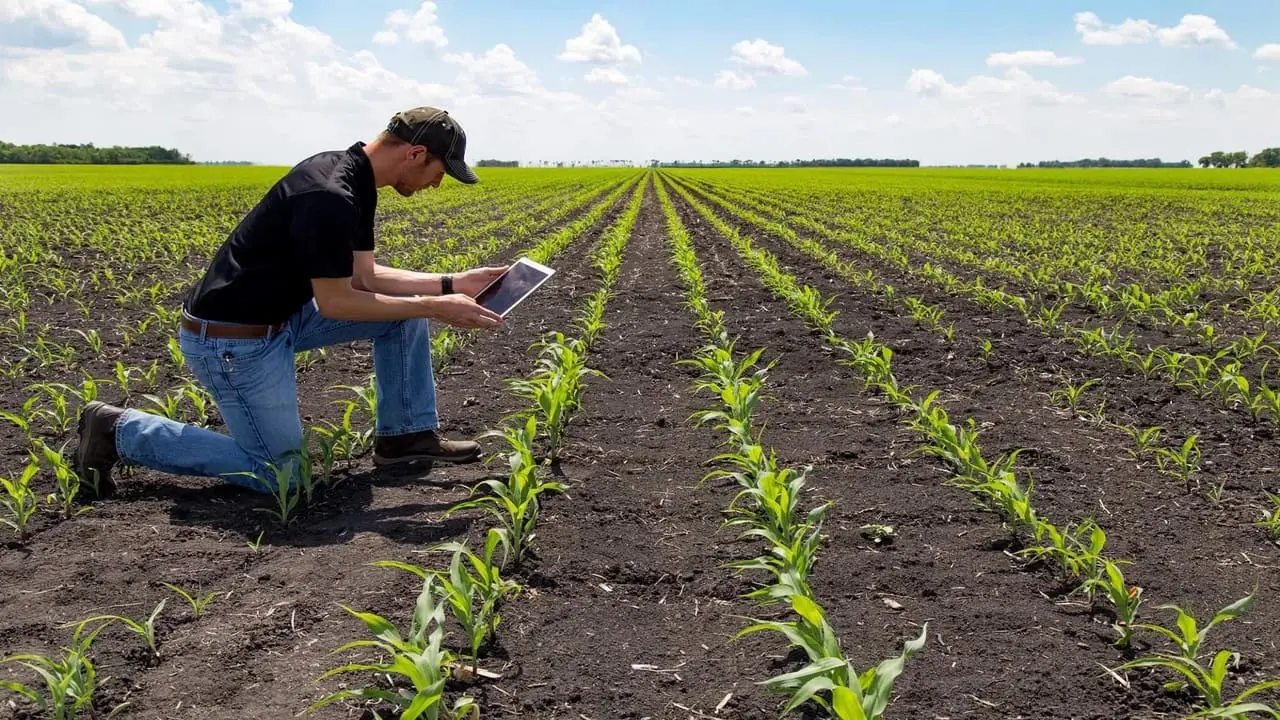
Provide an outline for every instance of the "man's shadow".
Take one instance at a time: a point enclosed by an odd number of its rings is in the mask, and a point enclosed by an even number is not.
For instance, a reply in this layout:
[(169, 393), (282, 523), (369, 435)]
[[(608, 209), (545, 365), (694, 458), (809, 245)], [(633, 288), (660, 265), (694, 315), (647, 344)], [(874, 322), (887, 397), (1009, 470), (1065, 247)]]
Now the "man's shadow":
[(175, 527), (201, 526), (241, 536), (250, 544), (260, 542), (274, 546), (313, 547), (348, 543), (361, 533), (374, 532), (398, 543), (420, 546), (432, 544), (464, 535), (476, 517), (474, 513), (442, 519), (443, 515), (455, 502), (406, 502), (391, 506), (373, 507), (373, 488), (422, 486), (446, 491), (469, 487), (478, 481), (432, 478), (429, 466), (394, 470), (362, 467), (334, 471), (337, 482), (316, 492), (309, 507), (301, 496), (288, 526), (282, 526), (274, 516), (262, 510), (276, 510), (276, 499), (232, 484), (214, 481), (210, 485), (195, 487), (162, 483), (137, 483), (130, 494), (137, 499), (170, 501), (170, 523)]

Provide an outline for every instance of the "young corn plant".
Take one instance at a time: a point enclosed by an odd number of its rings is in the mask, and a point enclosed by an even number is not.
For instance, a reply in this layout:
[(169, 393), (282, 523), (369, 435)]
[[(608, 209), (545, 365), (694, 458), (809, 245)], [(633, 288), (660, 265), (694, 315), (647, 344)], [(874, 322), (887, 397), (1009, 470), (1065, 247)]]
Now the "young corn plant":
[(1056, 404), (1064, 404), (1074, 412), (1078, 412), (1086, 390), (1099, 383), (1100, 379), (1089, 379), (1077, 385), (1065, 380), (1062, 387), (1050, 393), (1050, 400)]
[[(445, 514), (446, 518), (461, 510), (478, 509), (492, 514), (502, 526), (496, 530), (504, 549), (503, 567), (518, 565), (525, 557), (536, 535), (535, 530), (540, 511), (540, 495), (549, 492), (563, 492), (565, 488), (561, 483), (541, 480), (537, 472), (538, 466), (533, 453), (533, 444), (537, 434), (537, 419), (529, 416), (524, 425), (486, 433), (480, 437), (501, 437), (508, 443), (509, 451), (506, 455), (509, 468), (508, 476), (503, 480), (492, 479), (483, 481), (472, 488), (471, 498), (454, 505)], [(474, 497), (480, 490), (488, 490), (490, 494)]]
[(859, 674), (843, 655), (837, 638), (820, 606), (805, 596), (795, 594), (790, 600), (798, 619), (792, 622), (758, 621), (737, 633), (736, 638), (758, 632), (777, 632), (785, 636), (793, 647), (800, 647), (808, 656), (809, 664), (797, 671), (777, 676), (760, 683), (771, 691), (788, 696), (788, 701), (782, 712), (786, 715), (811, 700), (829, 716), (838, 720), (879, 720), (888, 707), (893, 684), (903, 671), (907, 660), (923, 649), (927, 634), (927, 622), (918, 637), (905, 643), (902, 652), (898, 657), (888, 659)]
[(1186, 487), (1187, 492), (1191, 492), (1191, 481), (1194, 475), (1199, 471), (1202, 454), (1198, 446), (1198, 435), (1192, 434), (1183, 441), (1182, 445), (1176, 448), (1155, 448), (1158, 469), (1162, 473), (1183, 481)]
[(605, 377), (604, 373), (586, 366), (585, 346), (580, 340), (568, 339), (557, 331), (535, 345), (541, 348), (532, 377), (507, 380), (508, 387), (515, 395), (533, 401), (533, 409), (520, 411), (516, 415), (539, 416), (548, 441), (548, 458), (553, 461), (558, 459), (564, 443), (564, 430), (573, 413), (581, 406), (582, 379), (589, 375)]
[(1112, 627), (1117, 635), (1116, 646), (1123, 648), (1129, 647), (1137, 622), (1138, 612), (1142, 603), (1142, 588), (1135, 585), (1128, 585), (1117, 563), (1110, 560), (1102, 560), (1104, 572), (1101, 576), (1088, 579), (1082, 587), (1089, 598), (1093, 599), (1097, 591), (1101, 591), (1110, 604), (1115, 617)]
[(1272, 506), (1271, 508), (1262, 510), (1262, 518), (1256, 525), (1263, 529), (1269, 539), (1273, 542), (1280, 544), (1280, 495), (1264, 491)]
[(1160, 652), (1135, 659), (1111, 670), (1114, 676), (1119, 677), (1118, 673), (1134, 669), (1161, 669), (1174, 673), (1177, 679), (1164, 684), (1164, 689), (1171, 692), (1194, 691), (1207, 707), (1190, 717), (1244, 719), (1251, 712), (1266, 712), (1276, 716), (1276, 707), (1249, 701), (1253, 696), (1280, 689), (1280, 680), (1263, 681), (1250, 686), (1229, 700), (1224, 697), (1224, 684), (1230, 668), (1239, 664), (1240, 654), (1228, 649), (1218, 651), (1206, 667), (1199, 660), (1204, 639), (1216, 624), (1239, 616), (1251, 608), (1253, 597), (1252, 593), (1218, 611), (1207, 626), (1201, 629), (1192, 615), (1175, 605), (1161, 605), (1160, 609), (1174, 609), (1177, 613), (1177, 629), (1173, 630), (1159, 625), (1141, 624), (1136, 627), (1156, 632), (1173, 642), (1178, 653)]
[(81, 620), (74, 624), (77, 635), (88, 625), (92, 623), (102, 623), (92, 634), (96, 635), (99, 631), (114, 622), (119, 622), (139, 637), (150, 651), (154, 658), (159, 658), (160, 654), (157, 643), (155, 622), (163, 610), (167, 602), (167, 598), (160, 600), (146, 620), (139, 621), (119, 615), (106, 614), (94, 616)]
[(1154, 448), (1159, 440), (1160, 435), (1163, 430), (1162, 426), (1153, 426), (1145, 428), (1129, 425), (1130, 426), (1116, 426), (1128, 435), (1134, 443), (1134, 447), (1128, 450), (1131, 457), (1139, 460), (1152, 454)]
[(89, 656), (90, 647), (103, 626), (84, 636), (78, 628), (69, 647), (65, 647), (60, 657), (39, 655), (34, 653), (18, 654), (0, 658), (0, 663), (18, 663), (37, 673), (44, 682), (43, 688), (12, 681), (0, 681), (0, 688), (16, 693), (30, 701), (51, 720), (74, 720), (84, 711), (92, 712), (94, 693), (107, 679), (98, 677), (95, 667)]
[(468, 638), (471, 661), (471, 677), (477, 676), (480, 648), (483, 644), (495, 638), (500, 620), (499, 608), (505, 597), (521, 591), (519, 583), (501, 578), (499, 565), (495, 563), (496, 548), (503, 542), (498, 529), (490, 529), (487, 535), (483, 555), (477, 555), (462, 543), (444, 543), (431, 548), (432, 551), (452, 552), (452, 557), (447, 571), (428, 571), (416, 566), (395, 561), (377, 561), (374, 566), (396, 568), (412, 573), (424, 580), (431, 573), (439, 583), (437, 596), (446, 603), (451, 615), (459, 624)]
[(211, 592), (201, 596), (193, 594), (182, 588), (176, 585), (168, 583), (162, 583), (163, 586), (169, 589), (182, 598), (191, 606), (195, 618), (201, 617), (207, 608), (219, 593), (217, 592)]
[[(42, 459), (53, 472), (56, 483), (55, 491), (47, 495), (45, 503), (58, 506), (65, 520), (91, 510), (91, 506), (77, 507), (77, 501), (81, 488), (81, 480), (64, 457), (65, 443), (60, 450), (51, 449), (41, 441), (34, 441), (40, 455), (30, 452), (33, 463)], [(90, 480), (90, 485), (94, 487), (95, 495), (99, 494), (96, 477)]]
[(0, 488), (5, 492), (0, 498), (0, 504), (8, 515), (0, 518), (0, 522), (12, 528), (17, 535), (19, 543), (25, 544), (30, 536), (29, 525), (39, 508), (39, 498), (29, 485), (39, 470), (39, 464), (30, 461), (22, 473), (16, 478), (0, 478)]
[[(445, 686), (456, 658), (443, 644), (446, 605), (438, 602), (435, 575), (427, 574), (415, 604), (408, 633), (403, 636), (390, 621), (376, 614), (355, 611), (345, 605), (340, 607), (363, 622), (375, 639), (351, 641), (332, 652), (339, 653), (358, 648), (373, 648), (389, 659), (382, 663), (351, 663), (329, 670), (320, 676), (319, 681), (340, 675), (369, 672), (383, 675), (392, 681), (391, 690), (370, 686), (353, 690), (347, 689), (325, 695), (307, 709), (311, 712), (338, 701), (348, 699), (385, 701), (397, 708), (399, 720), (479, 720), (479, 710), (475, 700), (468, 696), (461, 696), (448, 705), (445, 699)], [(408, 682), (397, 688), (396, 679)]]

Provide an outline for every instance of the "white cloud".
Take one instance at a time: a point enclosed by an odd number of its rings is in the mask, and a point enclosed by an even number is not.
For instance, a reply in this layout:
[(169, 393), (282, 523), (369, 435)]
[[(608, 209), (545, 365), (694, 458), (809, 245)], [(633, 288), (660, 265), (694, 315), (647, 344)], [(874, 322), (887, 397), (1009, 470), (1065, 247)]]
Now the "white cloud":
[(1076, 65), (1084, 62), (1083, 57), (1059, 56), (1053, 51), (1042, 50), (1038, 51), (1029, 50), (1014, 52), (1000, 52), (991, 54), (987, 59), (986, 63), (990, 66), (1002, 66), (1015, 67), (1038, 66), (1058, 67)]
[(626, 75), (616, 68), (612, 67), (594, 67), (583, 78), (591, 83), (625, 85), (629, 83), (629, 79)]
[(438, 49), (447, 46), (448, 41), (443, 29), (439, 24), (436, 12), (437, 4), (428, 0), (422, 3), (420, 7), (412, 14), (403, 9), (392, 10), (386, 17), (383, 30), (375, 34), (372, 41), (376, 44), (390, 45), (399, 42), (401, 32), (408, 41), (418, 44), (429, 44)]
[(740, 75), (730, 70), (720, 70), (717, 75), (713, 85), (718, 88), (737, 90), (743, 90), (751, 88), (755, 86), (755, 79), (750, 75)]
[(1156, 33), (1157, 25), (1146, 20), (1127, 19), (1117, 25), (1106, 25), (1094, 12), (1080, 12), (1075, 17), (1075, 27), (1085, 45), (1117, 45), (1142, 44), (1150, 41)]
[(1212, 44), (1220, 44), (1228, 48), (1235, 48), (1236, 46), (1224, 29), (1219, 26), (1214, 18), (1200, 14), (1188, 14), (1183, 16), (1179, 24), (1171, 28), (1162, 28), (1157, 31), (1157, 36), (1161, 44), (1167, 46), (1182, 46)]
[(1171, 82), (1158, 80), (1148, 77), (1139, 77), (1131, 75), (1127, 75), (1110, 83), (1103, 88), (1104, 92), (1113, 95), (1133, 99), (1148, 100), (1156, 102), (1173, 102), (1191, 99), (1192, 94), (1190, 88)]
[(749, 72), (761, 74), (801, 77), (809, 75), (807, 71), (797, 60), (786, 57), (784, 48), (770, 43), (763, 39), (758, 39), (751, 41), (743, 40), (733, 45), (731, 60)]
[(699, 87), (703, 84), (699, 80), (678, 75), (676, 75), (673, 80), (678, 84), (693, 87)]
[(929, 97), (941, 96), (951, 87), (942, 75), (931, 69), (915, 69), (906, 82), (906, 89), (911, 93)]
[(795, 96), (787, 96), (782, 99), (782, 106), (789, 111), (796, 113), (804, 113), (808, 110), (807, 105), (802, 98)]
[(1280, 106), (1280, 94), (1246, 84), (1241, 86), (1235, 91), (1224, 91), (1220, 89), (1214, 89), (1205, 94), (1205, 99), (1210, 103), (1218, 107), (1228, 109), (1244, 109), (1271, 104)]
[(86, 8), (69, 0), (3, 0), (0, 4), (0, 24), (12, 24), (21, 29), (25, 27), (33, 29), (55, 41), (69, 41), (73, 44), (83, 44), (93, 48), (119, 49), (126, 47), (125, 38), (119, 30), (102, 18), (89, 12)]
[(1156, 39), (1162, 45), (1172, 47), (1213, 44), (1220, 44), (1228, 48), (1237, 47), (1225, 30), (1219, 26), (1214, 18), (1201, 14), (1185, 14), (1177, 26), (1161, 28), (1149, 20), (1129, 18), (1116, 25), (1107, 25), (1094, 12), (1080, 12), (1075, 17), (1075, 27), (1085, 44), (1096, 45), (1113, 45), (1144, 44)]
[(479, 94), (530, 94), (542, 89), (535, 70), (516, 58), (513, 50), (505, 44), (499, 43), (480, 56), (476, 56), (469, 52), (457, 54), (445, 54), (444, 61), (462, 66), (458, 78), (459, 84)]
[(906, 83), (907, 91), (918, 96), (965, 102), (969, 101), (996, 102), (1014, 101), (1040, 105), (1079, 103), (1084, 99), (1076, 95), (1060, 91), (1051, 83), (1036, 79), (1022, 69), (1014, 67), (1008, 69), (1002, 77), (979, 75), (972, 77), (962, 85), (955, 85), (947, 81), (943, 75), (931, 69), (918, 69), (913, 71)]
[(1258, 48), (1254, 55), (1255, 59), (1270, 60), (1280, 61), (1280, 43), (1266, 44)]
[(623, 44), (615, 28), (599, 14), (595, 13), (589, 21), (583, 25), (581, 34), (566, 41), (564, 50), (558, 57), (563, 61), (610, 65), (641, 62), (641, 53), (635, 46)]
[(749, 106), (739, 106), (735, 108), (735, 112), (740, 115), (748, 117), (755, 115), (756, 111), (753, 107)]
[(233, 14), (243, 17), (256, 18), (269, 18), (286, 17), (290, 15), (293, 5), (292, 0), (230, 0), (230, 4)]

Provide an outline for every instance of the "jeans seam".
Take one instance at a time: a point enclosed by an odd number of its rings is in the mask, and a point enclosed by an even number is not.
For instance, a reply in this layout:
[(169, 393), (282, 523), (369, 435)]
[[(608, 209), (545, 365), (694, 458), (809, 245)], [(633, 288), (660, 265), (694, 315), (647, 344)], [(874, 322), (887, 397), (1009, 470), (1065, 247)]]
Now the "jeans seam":
[(400, 336), (399, 341), (402, 366), (401, 377), (401, 407), (403, 411), (408, 412), (412, 400), (409, 391), (411, 383), (409, 376), (410, 368), (408, 347), (409, 321), (403, 321), (398, 329)]

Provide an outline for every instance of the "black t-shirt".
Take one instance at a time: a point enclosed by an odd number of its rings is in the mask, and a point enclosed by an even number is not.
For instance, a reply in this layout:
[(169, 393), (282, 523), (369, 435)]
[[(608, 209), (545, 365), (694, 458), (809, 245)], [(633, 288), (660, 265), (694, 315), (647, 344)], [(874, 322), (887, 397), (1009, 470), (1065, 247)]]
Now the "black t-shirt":
[(185, 305), (189, 313), (203, 320), (250, 324), (272, 324), (286, 320), (313, 297), (311, 278), (344, 278), (353, 275), (353, 252), (374, 250), (374, 216), (378, 198), (371, 164), (360, 142), (346, 150), (322, 152), (303, 160), (280, 179), (239, 223), (213, 257), (205, 274), (188, 292)]

